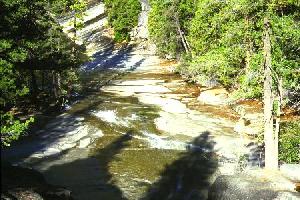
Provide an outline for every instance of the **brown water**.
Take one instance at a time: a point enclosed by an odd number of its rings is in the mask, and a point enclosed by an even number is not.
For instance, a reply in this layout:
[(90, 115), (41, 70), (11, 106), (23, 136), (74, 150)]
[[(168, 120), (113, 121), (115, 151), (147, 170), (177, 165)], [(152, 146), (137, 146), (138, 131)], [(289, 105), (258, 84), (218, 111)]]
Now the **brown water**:
[[(29, 157), (39, 149), (34, 149), (26, 155), (15, 153), (11, 158), (20, 164), (35, 168), (43, 173), (49, 183), (64, 186), (72, 191), (74, 199), (155, 199), (159, 196), (166, 196), (162, 199), (170, 198), (175, 199), (194, 199), (191, 197), (207, 196), (207, 190), (211, 178), (216, 170), (217, 164), (213, 151), (213, 144), (209, 136), (205, 134), (193, 137), (186, 135), (174, 135), (158, 130), (155, 121), (160, 115), (161, 107), (154, 105), (141, 103), (136, 96), (121, 96), (116, 93), (100, 92), (91, 92), (83, 99), (72, 106), (66, 113), (74, 118), (81, 119), (79, 126), (88, 126), (90, 133), (86, 138), (92, 137), (94, 130), (102, 130), (102, 136), (95, 137), (87, 148), (71, 148), (57, 155), (34, 158)], [(41, 136), (51, 134), (50, 140), (53, 142), (37, 139), (35, 143), (15, 147), (16, 152), (21, 152), (34, 145), (39, 146), (42, 142), (51, 147), (55, 142), (56, 137), (67, 137), (69, 133), (63, 126), (72, 126), (73, 121), (68, 119), (61, 121), (57, 120), (51, 121), (45, 126)], [(150, 78), (168, 83), (179, 80), (177, 75), (155, 74), (149, 73), (147, 74), (138, 72), (120, 76), (118, 80), (149, 80)], [(181, 90), (179, 96), (185, 93)], [(175, 95), (174, 91), (169, 93)], [(188, 91), (185, 95), (189, 96)]]

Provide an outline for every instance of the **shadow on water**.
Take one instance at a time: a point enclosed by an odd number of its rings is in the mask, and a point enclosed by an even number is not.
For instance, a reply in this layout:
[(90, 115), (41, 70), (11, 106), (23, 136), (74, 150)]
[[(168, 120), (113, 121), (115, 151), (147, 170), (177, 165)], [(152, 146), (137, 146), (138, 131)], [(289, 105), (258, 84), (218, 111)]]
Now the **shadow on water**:
[[(187, 147), (187, 151), (182, 153), (179, 158), (168, 165), (165, 168), (160, 174), (158, 180), (149, 186), (149, 188), (141, 198), (143, 200), (193, 200), (206, 199), (208, 195), (208, 190), (212, 181), (212, 177), (217, 168), (217, 159), (214, 152), (214, 143), (211, 139), (209, 132), (204, 132), (190, 143)], [(44, 173), (51, 184), (59, 184), (64, 186), (71, 190), (74, 199), (94, 199), (125, 200), (124, 194), (114, 178), (115, 174), (111, 172), (110, 166), (112, 162), (119, 159), (118, 156), (124, 148), (129, 146), (129, 141), (133, 139), (131, 130), (126, 134), (119, 137), (101, 149), (97, 149), (90, 157), (76, 160), (71, 162), (54, 165), (47, 169)]]
[(126, 134), (121, 136), (103, 148), (94, 153), (92, 157), (89, 157), (84, 159), (80, 159), (67, 163), (60, 164), (51, 166), (50, 168), (43, 172), (46, 176), (48, 181), (52, 183), (57, 184), (63, 185), (71, 189), (74, 199), (99, 199), (120, 200), (124, 199), (122, 192), (114, 183), (112, 179), (112, 175), (109, 169), (109, 165), (111, 161), (116, 159), (116, 155), (119, 154), (122, 149), (128, 146), (128, 141), (132, 139), (131, 132), (130, 130)]
[[(47, 123), (42, 126), (38, 126), (41, 130), (34, 130), (32, 134), (39, 137), (25, 138), (17, 142), (10, 148), (1, 149), (1, 156), (7, 159), (14, 159), (25, 158), (37, 152), (42, 151), (48, 147), (54, 144), (62, 138), (64, 138), (69, 132), (74, 131), (81, 126), (80, 121), (77, 117), (79, 113), (70, 113), (73, 115), (61, 115), (54, 118), (47, 120)], [(130, 53), (134, 47), (132, 46), (125, 47), (117, 51), (117, 53), (113, 53), (114, 44), (110, 44), (106, 49), (95, 54), (95, 60), (90, 62), (85, 65), (86, 66), (84, 74), (81, 81), (84, 91), (84, 95), (81, 99), (82, 102), (88, 99), (93, 98), (93, 95), (100, 95), (96, 92), (99, 92), (99, 88), (104, 85), (101, 79), (108, 79), (108, 81), (112, 79), (112, 77), (108, 76), (107, 73), (115, 74), (116, 72), (112, 70), (108, 72), (107, 68), (109, 68), (113, 66), (118, 67), (126, 60), (130, 57)], [(130, 70), (136, 69), (138, 67), (143, 63), (144, 59), (136, 60), (136, 63), (131, 66)], [(102, 102), (100, 101), (94, 102), (94, 105), (87, 104), (87, 108), (85, 110), (97, 105)], [(98, 70), (93, 71), (95, 66)]]
[(192, 143), (188, 145), (187, 152), (182, 153), (181, 157), (166, 167), (161, 173), (161, 178), (153, 184), (147, 192), (142, 199), (145, 200), (165, 200), (167, 199), (178, 200), (207, 199), (207, 192), (210, 185), (210, 180), (212, 176), (215, 172), (217, 168), (217, 159), (213, 150), (214, 146), (214, 142), (211, 140), (209, 132), (205, 132), (194, 139)]

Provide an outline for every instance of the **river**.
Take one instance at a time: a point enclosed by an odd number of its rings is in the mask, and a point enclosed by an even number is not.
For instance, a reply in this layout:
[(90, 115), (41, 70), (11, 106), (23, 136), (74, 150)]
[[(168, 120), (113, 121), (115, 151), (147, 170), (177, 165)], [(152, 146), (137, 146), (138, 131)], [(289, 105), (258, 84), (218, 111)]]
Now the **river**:
[[(160, 60), (159, 58), (138, 45), (132, 44), (118, 49), (107, 35), (107, 30), (103, 28), (106, 18), (94, 20), (87, 18), (91, 23), (79, 33), (93, 59), (81, 67), (81, 76), (82, 86), (85, 91), (84, 98), (74, 104), (65, 112), (48, 121), (45, 126), (35, 133), (35, 137), (29, 142), (23, 142), (4, 154), (6, 158), (17, 164), (33, 168), (43, 173), (49, 183), (63, 186), (71, 190), (75, 199), (205, 199), (208, 194), (208, 188), (218, 174), (233, 174), (240, 170), (240, 158), (250, 150), (245, 146), (249, 142), (233, 131), (236, 121), (230, 118), (234, 113), (229, 108), (203, 105), (196, 100), (200, 90), (197, 86), (186, 83), (180, 76), (172, 72), (173, 63)], [(92, 14), (96, 8), (92, 8)], [(100, 17), (97, 15), (91, 18)]]

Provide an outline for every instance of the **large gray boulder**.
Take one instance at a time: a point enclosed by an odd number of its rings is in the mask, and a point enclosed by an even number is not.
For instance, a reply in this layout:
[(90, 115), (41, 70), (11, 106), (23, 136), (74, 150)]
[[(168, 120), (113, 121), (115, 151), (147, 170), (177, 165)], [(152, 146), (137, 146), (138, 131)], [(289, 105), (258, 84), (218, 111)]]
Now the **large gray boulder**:
[(254, 178), (247, 175), (241, 174), (235, 175), (222, 175), (218, 177), (211, 187), (209, 193), (209, 200), (267, 200), (276, 199), (278, 195), (277, 191), (272, 190), (271, 184), (262, 180), (258, 180)]
[(48, 184), (45, 179), (43, 175), (39, 172), (33, 169), (20, 167), (18, 166), (13, 166), (6, 162), (1, 162), (1, 200), (73, 200), (71, 193), (71, 191), (63, 187)]

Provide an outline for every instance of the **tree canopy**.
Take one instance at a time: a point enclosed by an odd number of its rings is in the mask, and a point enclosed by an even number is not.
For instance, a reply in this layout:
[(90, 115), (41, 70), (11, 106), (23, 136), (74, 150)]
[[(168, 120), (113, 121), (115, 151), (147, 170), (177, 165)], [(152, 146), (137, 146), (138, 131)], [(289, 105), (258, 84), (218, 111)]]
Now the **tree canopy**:
[(108, 15), (108, 19), (109, 25), (113, 27), (115, 40), (119, 42), (125, 40), (129, 41), (130, 39), (130, 32), (138, 23), (138, 17), (141, 10), (141, 5), (139, 1), (140, 0), (104, 0)]
[[(83, 48), (77, 45), (65, 35), (54, 16), (54, 12), (51, 9), (52, 7), (47, 0), (37, 0), (33, 1), (27, 0), (16, 1), (12, 0), (0, 0), (0, 19), (1, 23), (0, 28), (0, 71), (1, 77), (0, 84), (1, 96), (0, 100), (1, 114), (1, 138), (3, 143), (7, 145), (13, 139), (17, 138), (28, 126), (32, 119), (22, 122), (16, 119), (12, 113), (8, 112), (12, 107), (16, 106), (30, 93), (31, 96), (35, 96), (40, 92), (46, 92), (51, 96), (52, 91), (47, 89), (42, 85), (38, 85), (42, 80), (38, 80), (41, 75), (44, 83), (45, 79), (51, 80), (52, 76), (77, 67), (81, 64), (84, 59)], [(45, 71), (51, 72), (53, 73), (44, 73)], [(53, 86), (55, 81), (50, 84)]]

